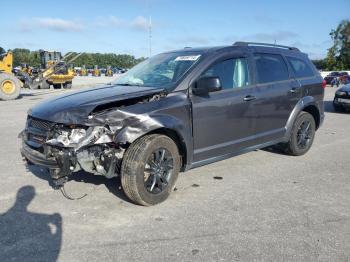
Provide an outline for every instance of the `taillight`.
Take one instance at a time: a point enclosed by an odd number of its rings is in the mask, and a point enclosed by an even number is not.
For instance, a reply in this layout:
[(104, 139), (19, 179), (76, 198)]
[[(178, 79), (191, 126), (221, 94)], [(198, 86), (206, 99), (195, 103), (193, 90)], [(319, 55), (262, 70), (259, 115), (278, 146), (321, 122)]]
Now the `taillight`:
[(322, 82), (322, 88), (326, 88), (326, 81), (324, 79)]

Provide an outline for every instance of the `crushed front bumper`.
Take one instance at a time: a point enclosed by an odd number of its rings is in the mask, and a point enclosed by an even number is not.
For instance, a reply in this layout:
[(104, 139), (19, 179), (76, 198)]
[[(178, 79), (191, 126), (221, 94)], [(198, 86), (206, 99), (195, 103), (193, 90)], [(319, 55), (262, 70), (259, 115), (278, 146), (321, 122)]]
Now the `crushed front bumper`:
[(22, 140), (22, 145), (21, 152), (22, 156), (34, 164), (46, 167), (50, 169), (58, 169), (59, 167), (55, 158), (48, 158), (43, 154), (31, 148), (23, 141)]

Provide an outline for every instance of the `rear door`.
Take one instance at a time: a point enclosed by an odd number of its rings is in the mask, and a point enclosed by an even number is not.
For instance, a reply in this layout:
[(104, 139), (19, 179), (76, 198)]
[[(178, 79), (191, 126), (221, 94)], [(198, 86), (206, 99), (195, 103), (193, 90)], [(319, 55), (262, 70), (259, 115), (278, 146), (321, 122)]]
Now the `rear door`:
[(257, 140), (259, 144), (271, 141), (283, 137), (285, 133), (285, 127), (288, 119), (294, 107), (300, 98), (301, 94), (300, 85), (298, 81), (292, 77), (285, 58), (281, 54), (261, 53), (255, 53), (254, 55), (256, 78), (257, 76), (257, 87), (255, 90), (254, 96), (257, 98), (254, 102), (256, 112), (255, 127)]
[(252, 137), (254, 134), (254, 109), (249, 101), (246, 101), (251, 95), (254, 89), (251, 83), (248, 58), (244, 56), (233, 56), (217, 60), (203, 71), (197, 79), (201, 77), (214, 76), (219, 78), (222, 86), (222, 91), (212, 92), (205, 96), (191, 95), (193, 115), (194, 158), (194, 162), (199, 162), (208, 159), (218, 157), (238, 151), (254, 144)]

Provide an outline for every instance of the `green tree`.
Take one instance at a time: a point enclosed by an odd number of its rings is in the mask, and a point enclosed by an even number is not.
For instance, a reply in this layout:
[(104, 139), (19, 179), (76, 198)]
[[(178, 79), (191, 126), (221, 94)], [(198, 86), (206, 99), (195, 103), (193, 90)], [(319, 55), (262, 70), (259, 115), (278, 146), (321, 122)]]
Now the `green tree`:
[(328, 53), (326, 58), (327, 64), (327, 70), (343, 70), (350, 69), (350, 20), (342, 20), (336, 29), (331, 31), (330, 35), (332, 39), (333, 43), (332, 47), (328, 49)]
[(312, 60), (313, 64), (315, 65), (318, 70), (327, 70), (327, 64), (326, 59), (321, 59), (317, 60)]
[[(98, 53), (84, 53), (71, 63), (75, 66), (82, 66), (84, 65), (88, 68), (93, 68), (96, 64), (101, 68), (105, 68), (108, 66), (123, 68), (129, 68), (146, 59), (142, 57), (137, 59), (133, 56), (125, 54), (120, 54), (108, 53), (104, 54)], [(13, 49), (14, 61), (14, 66), (18, 66), (22, 63), (25, 63), (35, 67), (40, 67), (40, 55), (38, 51), (31, 51), (27, 49), (17, 48)], [(74, 52), (66, 60), (66, 61), (71, 59), (78, 54)]]
[(22, 63), (29, 64), (30, 66), (39, 67), (40, 65), (40, 56), (38, 51), (31, 52), (30, 50), (26, 49), (18, 48), (16, 48), (12, 50), (14, 59), (13, 62), (14, 67), (18, 66)]

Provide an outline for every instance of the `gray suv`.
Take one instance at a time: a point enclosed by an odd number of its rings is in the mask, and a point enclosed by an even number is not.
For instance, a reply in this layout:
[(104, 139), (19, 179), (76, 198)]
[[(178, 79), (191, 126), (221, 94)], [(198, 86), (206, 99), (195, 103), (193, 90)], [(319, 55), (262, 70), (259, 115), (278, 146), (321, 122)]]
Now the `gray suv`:
[(277, 144), (284, 149), (286, 153), (296, 156), (305, 154), (312, 145), (316, 131), (324, 119), (323, 101), (324, 93), (324, 84), (321, 77), (306, 55), (293, 47), (256, 43), (238, 42), (230, 46), (203, 48), (191, 48), (163, 53), (150, 58), (134, 67), (111, 84), (64, 95), (43, 102), (29, 110), (25, 128), (21, 135), (23, 141), (21, 153), (28, 162), (48, 167), (55, 186), (59, 188), (66, 182), (71, 174), (80, 170), (109, 178), (120, 176), (124, 192), (134, 202), (141, 205), (153, 205), (164, 201), (173, 190), (180, 171), (184, 171), (253, 150)]

